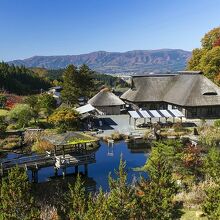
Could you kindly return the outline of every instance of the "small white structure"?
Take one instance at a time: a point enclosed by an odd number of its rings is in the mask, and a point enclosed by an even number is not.
[[[56,100],[58,105],[62,104],[61,103],[61,93],[62,87],[61,86],[58,86],[50,88],[48,92],[47,93],[52,95]]]
[[[95,110],[95,109],[91,104],[87,104],[85,105],[80,107],[75,110],[80,114],[88,113]]]
[[[134,120],[134,126],[136,126],[136,120],[141,118],[148,119],[149,119],[151,123],[151,120],[153,118],[158,118],[160,122],[160,118],[165,118],[167,120],[169,118],[173,118],[173,121],[176,118],[180,118],[182,121],[182,119],[184,116],[184,114],[178,110],[176,109],[171,109],[169,110],[144,110],[132,111],[128,111],[128,112],[130,116],[129,120],[129,124],[131,124],[131,118],[135,119]]]

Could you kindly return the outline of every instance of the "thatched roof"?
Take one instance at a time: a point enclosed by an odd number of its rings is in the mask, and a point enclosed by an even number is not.
[[[89,100],[88,103],[91,104],[91,105],[96,107],[96,106],[100,107],[103,106],[117,106],[125,104],[120,98],[107,89],[102,89],[102,90]]]
[[[203,106],[220,105],[220,88],[207,78],[200,73],[196,73],[190,74],[184,72],[180,74],[166,75],[157,75],[137,76],[133,77],[132,82],[132,88],[130,89],[121,96],[122,99],[136,103],[141,102],[165,102],[182,106]]]

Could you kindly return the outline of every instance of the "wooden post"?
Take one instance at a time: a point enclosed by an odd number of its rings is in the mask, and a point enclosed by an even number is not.
[[[56,145],[54,145],[54,154],[56,157]]]
[[[54,168],[54,176],[57,177],[58,175],[58,170],[55,166]]]
[[[39,182],[38,181],[38,170],[35,170],[35,183]]]
[[[66,167],[64,167],[62,171],[63,178],[65,178],[66,172]]]
[[[32,174],[32,182],[34,182],[34,170],[31,170]]]
[[[65,154],[64,145],[62,147],[63,154],[63,158],[65,158]]]
[[[87,143],[85,143],[85,152],[87,155]]]
[[[37,183],[38,181],[38,170],[36,169],[35,171],[34,169],[30,171],[32,171],[32,182]]]

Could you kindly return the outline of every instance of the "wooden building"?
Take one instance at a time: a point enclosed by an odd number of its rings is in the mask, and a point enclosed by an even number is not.
[[[203,75],[202,72],[196,71],[183,71],[176,74],[156,74],[140,76],[133,76],[131,80],[131,88],[122,95],[121,99],[129,103],[132,103],[143,109],[151,110],[156,109],[169,109],[176,108],[182,111],[186,118],[220,118],[220,88],[210,80]]]
[[[89,105],[90,104],[97,109],[107,115],[119,115],[122,107],[125,103],[117,96],[110,91],[106,88],[104,89],[103,89],[97,94],[88,101]]]

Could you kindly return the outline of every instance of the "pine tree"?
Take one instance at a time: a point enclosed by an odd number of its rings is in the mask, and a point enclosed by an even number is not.
[[[87,208],[87,198],[84,185],[79,175],[78,174],[76,181],[74,185],[70,185],[69,190],[70,188],[70,194],[68,199],[69,201],[69,207],[70,211],[69,212],[69,216],[70,220],[84,220]]]
[[[127,184],[127,174],[125,170],[126,164],[121,158],[120,162],[119,169],[116,173],[117,177],[118,178],[114,179],[109,174],[109,182],[110,192],[108,198],[108,209],[111,214],[112,218],[113,219],[122,220],[131,219],[135,217],[136,211],[136,204],[135,189],[131,186]]]
[[[17,167],[15,167],[9,171],[8,176],[3,178],[1,183],[0,206],[0,215],[2,219],[19,220],[35,220],[39,219],[39,212],[35,205],[33,197],[31,195],[31,190],[27,175],[25,171],[21,170]]]
[[[111,220],[112,218],[108,209],[107,203],[108,199],[107,193],[106,195],[101,188],[98,193],[95,195],[90,194],[90,196],[88,200],[88,210],[85,217],[85,220]]]
[[[78,73],[80,75],[78,83],[80,94],[78,95],[85,97],[90,97],[93,93],[95,88],[94,88],[95,86],[93,76],[94,78],[94,71],[91,70],[87,65],[83,64],[84,65],[80,66]]]
[[[77,100],[79,96],[79,91],[77,90],[76,83],[78,80],[78,75],[77,68],[73,65],[69,65],[66,69],[63,75],[63,88],[62,93],[61,91],[63,101],[70,105],[72,105],[76,104],[78,100]]]
[[[142,219],[163,219],[161,220],[175,219],[180,214],[179,209],[177,205],[173,200],[177,192],[178,188],[175,182],[172,177],[172,169],[171,162],[164,151],[164,143],[153,148],[151,155],[146,164],[145,169],[149,176],[149,179],[145,180],[144,179],[140,182],[138,194],[139,196],[139,204],[142,210]]]
[[[35,124],[39,116],[40,111],[40,107],[39,98],[37,95],[31,95],[29,96],[25,99],[25,103],[29,105],[31,108],[33,113],[32,114],[35,121]]]
[[[63,75],[63,86],[62,97],[63,101],[71,105],[74,105],[78,103],[78,98],[81,97],[90,97],[93,91],[94,91],[95,85],[93,79],[94,72],[86,65],[82,65],[78,70],[74,65],[69,65],[65,71]]]

